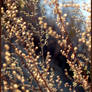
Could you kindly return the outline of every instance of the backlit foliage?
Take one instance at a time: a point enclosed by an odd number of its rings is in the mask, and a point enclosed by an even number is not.
[[[81,91],[76,91],[76,86],[80,86],[84,88],[85,92],[90,92],[90,81],[89,83],[90,75],[90,67],[91,59],[90,55],[91,47],[91,32],[90,34],[91,26],[91,19],[90,21],[91,16],[89,15],[86,19],[82,19],[73,15],[68,17],[68,13],[63,13],[63,9],[62,11],[61,8],[66,8],[68,12],[70,6],[71,7],[75,7],[74,11],[69,11],[69,12],[78,14],[77,10],[81,7],[80,5],[76,3],[68,2],[60,5],[58,0],[43,0],[44,2],[43,6],[41,8],[40,5],[40,0],[3,0],[1,10],[1,21],[2,31],[1,35],[2,43],[2,55],[1,76],[2,80],[1,83],[2,87],[1,88],[1,92],[79,92]],[[66,75],[65,79],[58,74],[54,69],[55,65],[52,64],[51,52],[47,51],[46,56],[46,58],[44,58],[44,49],[43,51],[44,46],[49,44],[49,43],[48,39],[51,37],[55,38],[60,47],[60,53],[67,58],[67,62],[73,72],[73,78],[72,80],[68,73],[66,68],[64,74]],[[50,26],[45,15],[46,12],[44,6],[46,4],[48,4],[53,10],[52,9],[54,16],[55,14],[55,24],[59,30],[59,32],[53,28],[53,22]],[[86,3],[84,3],[82,9],[90,13],[91,12],[90,8],[89,6],[88,8]],[[85,29],[84,31],[76,25],[77,22],[84,23]],[[39,37],[40,41],[38,46],[36,46],[34,41],[34,37]],[[72,81],[72,85],[67,82],[63,82],[63,79],[64,80],[68,79]],[[40,47],[41,49],[39,55],[35,52],[40,49],[38,48]],[[69,21],[67,21],[67,17],[72,19]],[[87,8],[84,7],[86,6]]]

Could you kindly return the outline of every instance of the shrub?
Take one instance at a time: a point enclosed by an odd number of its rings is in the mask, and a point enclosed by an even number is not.
[[[91,35],[90,28],[91,30],[90,17],[91,19],[90,14],[87,19],[84,19],[84,17],[77,14],[82,13],[79,10],[81,6],[79,4],[71,2],[60,4],[58,0],[43,0],[45,1],[43,5],[41,6],[40,2],[42,1],[38,0],[3,0],[2,2],[1,13],[1,24],[2,28],[1,35],[2,42],[1,43],[1,48],[2,50],[1,55],[2,59],[1,64],[1,91],[4,92],[73,92],[84,92],[82,91],[90,92],[91,88],[90,87],[90,67],[91,59],[90,55],[91,47]],[[46,16],[46,11],[44,5],[44,4],[48,4],[52,9],[53,17],[50,22],[50,16],[49,18],[47,14]],[[90,13],[90,7],[87,8],[83,7],[84,10]]]

